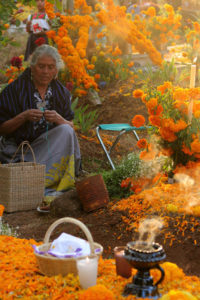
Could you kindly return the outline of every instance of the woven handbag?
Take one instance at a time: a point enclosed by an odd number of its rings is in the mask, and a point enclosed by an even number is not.
[[[34,209],[42,202],[44,196],[45,180],[45,170],[46,166],[41,164],[36,163],[36,159],[33,150],[28,142],[25,141],[20,144],[11,161],[11,163],[7,164],[0,164],[0,204],[3,204],[6,212],[24,211]],[[33,158],[33,162],[24,162],[24,146],[28,146],[31,151]],[[18,163],[12,163],[13,159],[20,150],[22,154],[22,161]]]

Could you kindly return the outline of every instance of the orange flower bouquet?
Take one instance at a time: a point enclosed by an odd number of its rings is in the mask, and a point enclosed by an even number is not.
[[[169,156],[172,160],[172,170],[181,165],[187,166],[191,162],[197,162],[200,158],[200,136],[199,132],[200,126],[200,88],[190,88],[192,89],[185,88],[173,87],[170,82],[165,82],[164,84],[156,88],[152,88],[145,94],[140,93],[140,95],[147,108],[149,116],[149,123],[151,127],[150,134],[156,137],[156,152],[161,151],[162,154]],[[141,141],[138,146],[143,149],[146,147],[146,152],[151,151],[152,145],[150,145],[145,141]],[[155,142],[152,149],[155,151]],[[136,90],[134,94],[138,94]]]

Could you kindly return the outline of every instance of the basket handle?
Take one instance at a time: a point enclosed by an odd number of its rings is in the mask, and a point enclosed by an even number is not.
[[[24,164],[24,147],[25,145],[28,146],[31,151],[33,158],[34,163],[36,166],[36,158],[32,148],[29,143],[28,141],[23,141],[18,147],[11,160],[10,162],[11,164],[13,160],[20,149],[21,147],[22,155],[22,161]]]
[[[91,234],[88,228],[80,221],[76,219],[69,217],[64,217],[66,218],[62,218],[54,222],[48,229],[45,235],[44,240],[44,244],[49,243],[49,239],[52,232],[59,224],[64,223],[71,223],[76,225],[80,227],[86,236],[90,246],[91,252],[91,254],[95,254],[94,242]]]

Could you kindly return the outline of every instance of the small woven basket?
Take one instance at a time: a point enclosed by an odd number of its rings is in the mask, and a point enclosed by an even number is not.
[[[77,258],[60,258],[54,257],[48,254],[41,254],[35,253],[36,258],[39,266],[40,271],[43,275],[50,276],[54,276],[60,274],[64,276],[68,274],[69,273],[76,275],[78,274],[77,266],[76,264],[78,259],[83,258],[88,256],[80,256]],[[52,232],[59,224],[64,223],[71,223],[76,225],[80,227],[86,236],[90,246],[91,254],[92,255],[96,254],[95,253],[95,249],[100,249],[100,251],[96,255],[100,257],[103,251],[103,247],[99,244],[94,242],[91,234],[87,227],[80,221],[76,219],[68,217],[65,217],[60,219],[56,221],[50,226],[45,235],[44,240],[44,244],[38,247],[39,252],[40,251],[48,251],[50,248],[51,244],[49,241],[50,236]]]

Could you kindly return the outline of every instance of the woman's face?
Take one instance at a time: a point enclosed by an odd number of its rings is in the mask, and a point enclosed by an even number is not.
[[[43,0],[36,0],[36,3],[38,11],[42,11],[40,12],[44,11],[45,7],[45,1]]]
[[[46,56],[46,55],[39,58],[38,59],[36,65],[32,66],[31,68],[32,76],[34,81],[37,86],[48,86],[49,83],[54,79],[57,74],[56,61],[50,56]]]

